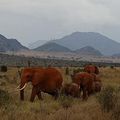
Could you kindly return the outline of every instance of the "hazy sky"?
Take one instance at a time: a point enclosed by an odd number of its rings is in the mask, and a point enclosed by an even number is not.
[[[9,38],[14,38],[18,39],[21,43],[27,46],[28,44],[29,43],[34,42],[38,40],[46,40],[51,39],[58,38],[76,31],[84,32],[85,31],[99,32],[104,34],[113,39],[120,42],[120,12],[119,14],[120,8],[120,0],[0,0],[0,33]]]

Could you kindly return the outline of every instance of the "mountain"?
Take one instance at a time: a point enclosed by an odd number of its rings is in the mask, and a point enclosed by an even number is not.
[[[103,54],[106,55],[110,55],[115,54],[120,52],[120,43],[117,42],[101,34],[94,32],[75,32],[71,34],[64,37],[60,39],[53,40],[53,42],[54,42],[60,45],[63,45],[68,48],[74,50],[82,48],[86,46],[90,46],[98,50]]]
[[[89,55],[98,56],[102,56],[102,53],[101,55],[100,51],[97,50],[90,46],[88,46],[78,49],[74,51],[73,51],[69,49],[54,42],[49,42],[33,50],[39,51],[43,51],[54,52],[71,52],[76,53],[82,55]]]
[[[29,49],[20,44],[20,42],[19,42],[15,39],[8,39],[2,35],[0,33],[0,52],[13,51],[25,50]]]
[[[48,51],[53,52],[71,52],[71,50],[65,47],[53,42],[49,42],[33,50],[40,51],[47,51],[50,52]]]
[[[120,53],[116,53],[118,54],[113,54],[112,57],[116,57],[120,58]]]
[[[97,50],[90,46],[86,46],[86,47],[81,48],[74,51],[74,52],[78,54],[85,55],[98,56],[102,56],[102,53],[98,50]]]
[[[29,46],[27,46],[31,49],[34,49],[40,46],[41,46],[49,41],[50,40],[40,40],[29,44]]]

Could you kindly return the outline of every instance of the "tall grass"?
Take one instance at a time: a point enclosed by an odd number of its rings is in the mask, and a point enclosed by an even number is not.
[[[19,83],[20,79],[18,75],[17,74],[17,68],[8,68],[8,71],[4,74],[7,76],[8,80],[7,81],[5,77],[1,78],[0,79],[1,81],[5,81],[5,85],[0,86],[0,89],[5,92],[3,94],[7,97],[0,97],[0,99],[2,98],[3,99],[0,106],[0,120],[27,120],[25,119],[34,120],[84,120],[119,120],[120,106],[119,102],[116,102],[116,103],[112,109],[112,112],[104,112],[101,110],[101,106],[95,95],[90,96],[87,101],[82,101],[82,99],[78,98],[72,98],[61,96],[58,100],[54,100],[53,97],[47,94],[43,93],[42,94],[44,100],[43,101],[39,101],[37,97],[34,102],[35,103],[30,103],[29,100],[31,92],[31,85],[29,84],[25,90],[25,101],[23,102],[22,103],[19,99],[19,92],[14,90],[15,89]],[[100,76],[103,84],[103,88],[105,88],[109,85],[113,87],[113,89],[116,89],[120,84],[120,68],[113,68],[115,69],[107,68],[101,68],[100,71]],[[64,83],[68,83],[72,81],[69,75],[65,75],[65,68],[58,68],[61,72],[63,76],[64,80]],[[117,91],[115,92],[110,92],[110,96],[114,96],[119,95]],[[69,68],[69,74],[71,74],[72,73],[74,68]],[[8,101],[7,99],[8,95],[10,99]],[[97,95],[101,95],[102,93],[99,93],[101,94],[97,94]],[[116,101],[119,101],[119,99],[116,99]]]

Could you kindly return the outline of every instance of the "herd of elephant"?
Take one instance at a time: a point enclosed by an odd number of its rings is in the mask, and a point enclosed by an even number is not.
[[[34,68],[28,67],[30,68],[25,68],[22,70],[21,79],[20,85],[16,88],[20,90],[20,99],[23,100],[24,100],[24,90],[28,82],[31,82],[32,84],[32,91],[30,99],[30,100],[32,103],[37,95],[40,100],[42,100],[43,99],[41,95],[41,92],[43,92],[47,93],[51,95],[56,99],[58,98],[59,94],[63,94],[68,96],[69,95],[73,97],[77,97],[80,98],[82,92],[82,98],[83,100],[87,99],[89,95],[94,93],[96,92],[100,92],[102,86],[101,81],[99,77],[99,71],[98,67],[97,67],[93,65],[86,65],[84,68],[84,72],[74,73],[76,74],[71,75],[72,81],[71,83],[63,85],[63,78],[61,72],[55,68],[50,67],[46,68]]]

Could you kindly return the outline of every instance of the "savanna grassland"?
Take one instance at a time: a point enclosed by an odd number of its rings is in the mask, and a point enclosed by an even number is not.
[[[25,101],[23,102],[22,103],[19,99],[19,91],[16,90],[16,87],[19,85],[20,79],[17,68],[8,68],[8,71],[5,73],[0,72],[0,93],[3,98],[0,98],[0,120],[84,120],[118,120],[111,116],[113,116],[111,110],[110,112],[106,112],[102,110],[100,105],[96,96],[97,96],[101,93],[95,94],[90,96],[87,101],[83,101],[80,97],[79,99],[70,97],[60,96],[58,100],[54,100],[50,95],[43,93],[42,94],[44,100],[43,101],[39,101],[37,97],[33,103],[29,102],[31,91],[31,87],[32,87],[30,83],[28,84],[26,89],[25,90]],[[120,86],[120,68],[113,68],[107,67],[105,68],[100,68],[100,77],[102,81],[103,86],[102,90],[103,89],[107,86],[111,86],[116,89]],[[64,84],[65,83],[71,82],[71,79],[69,75],[65,75],[65,68],[58,68],[61,72],[63,76],[64,80]],[[118,115],[119,117],[120,113],[120,110],[117,109]],[[70,72],[71,74],[74,68],[70,68]]]

